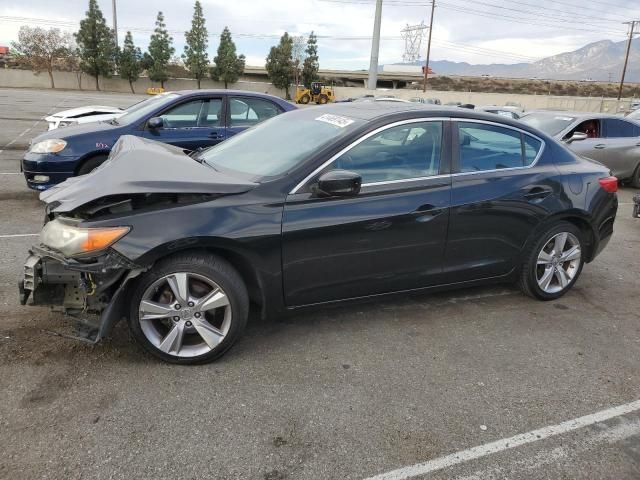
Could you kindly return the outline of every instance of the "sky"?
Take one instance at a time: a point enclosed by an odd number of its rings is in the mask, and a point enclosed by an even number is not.
[[[588,43],[604,39],[620,41],[625,39],[627,28],[622,22],[640,18],[640,1],[633,0],[436,0],[431,58],[476,64],[529,62],[552,55],[576,49]],[[317,33],[321,69],[368,69],[376,0],[201,0],[210,37],[209,56],[212,61],[218,45],[219,34],[226,25],[230,28],[238,51],[247,57],[247,65],[263,66],[270,47],[275,44],[282,33],[307,36],[310,31]],[[163,11],[167,27],[173,36],[177,56],[184,50],[184,32],[190,28],[194,0],[156,0],[149,2],[117,0],[119,41],[121,45],[127,30],[132,30],[135,43],[144,50],[147,46],[158,9]],[[88,0],[64,0],[58,3],[47,0],[0,0],[0,45],[8,45],[14,40],[21,25],[56,27],[72,33],[87,10]],[[405,45],[400,31],[408,25],[429,24],[431,0],[383,0],[379,64],[401,63]],[[97,0],[108,22],[112,22],[111,0]],[[426,34],[420,50],[422,60],[426,54]]]

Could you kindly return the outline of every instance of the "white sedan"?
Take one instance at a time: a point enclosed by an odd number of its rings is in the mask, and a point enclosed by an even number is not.
[[[48,130],[53,130],[60,127],[100,121],[108,121],[121,116],[127,113],[124,109],[106,106],[91,105],[91,106],[80,107],[66,110],[45,117],[45,121],[47,121],[49,126]]]

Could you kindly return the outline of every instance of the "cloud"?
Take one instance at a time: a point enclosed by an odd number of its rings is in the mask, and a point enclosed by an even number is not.
[[[609,38],[620,40],[624,38],[624,27],[616,20],[640,15],[640,4],[632,6],[622,0],[607,0],[621,4],[619,10],[612,8],[598,16],[597,5],[592,3],[577,11],[567,8],[563,14],[561,5],[551,0],[521,1],[532,5],[520,8],[521,14],[512,11],[515,5],[508,0],[472,3],[461,0],[446,0],[437,4],[433,35],[432,58],[475,63],[511,63],[572,50],[589,42]],[[262,65],[270,47],[278,42],[278,36],[285,32],[306,35],[313,30],[318,35],[321,68],[368,68],[371,40],[367,38],[355,39],[349,37],[370,37],[373,29],[374,1],[358,0],[239,0],[201,0],[210,34],[209,57],[214,58],[218,42],[215,36],[226,26],[230,27],[240,53],[247,55],[247,65]],[[184,47],[183,31],[189,29],[193,7],[193,0],[157,0],[152,3],[119,0],[118,6],[119,38],[123,38],[126,30],[131,29],[136,43],[145,49],[159,9],[164,12],[167,26],[172,33],[177,55],[181,54]],[[60,28],[73,31],[87,9],[87,0],[66,0],[63,11],[58,4],[49,0],[33,0],[21,3],[15,0],[13,6],[0,6],[0,44],[7,44],[16,38],[20,24],[6,19],[10,17],[26,17],[25,24],[32,18],[46,19],[51,22],[66,22]],[[401,60],[404,47],[399,31],[405,26],[429,21],[428,5],[416,5],[417,1],[384,0],[383,7],[382,37],[379,57],[380,63],[393,63]],[[107,21],[111,23],[111,1],[99,0]],[[421,52],[424,59],[426,47],[425,41]]]

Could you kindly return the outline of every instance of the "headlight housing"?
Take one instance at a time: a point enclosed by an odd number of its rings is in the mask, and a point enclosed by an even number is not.
[[[30,149],[30,152],[35,153],[57,153],[61,151],[66,147],[67,143],[65,140],[59,139],[49,139],[33,144]]]
[[[131,227],[113,227],[81,228],[76,226],[72,223],[56,219],[46,223],[40,234],[40,240],[41,244],[58,251],[68,257],[100,251],[106,249],[129,232]]]

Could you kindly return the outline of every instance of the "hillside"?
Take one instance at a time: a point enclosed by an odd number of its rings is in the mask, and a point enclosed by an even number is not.
[[[601,40],[587,45],[577,50],[548,57],[532,63],[502,64],[480,64],[476,65],[463,62],[453,62],[446,60],[436,60],[431,62],[432,69],[439,75],[476,76],[487,75],[495,77],[556,79],[561,80],[583,80],[588,79],[607,82],[610,78],[614,82],[619,81],[623,64],[626,42],[614,42],[610,40]],[[632,44],[626,81],[640,83],[640,42],[637,38]]]

